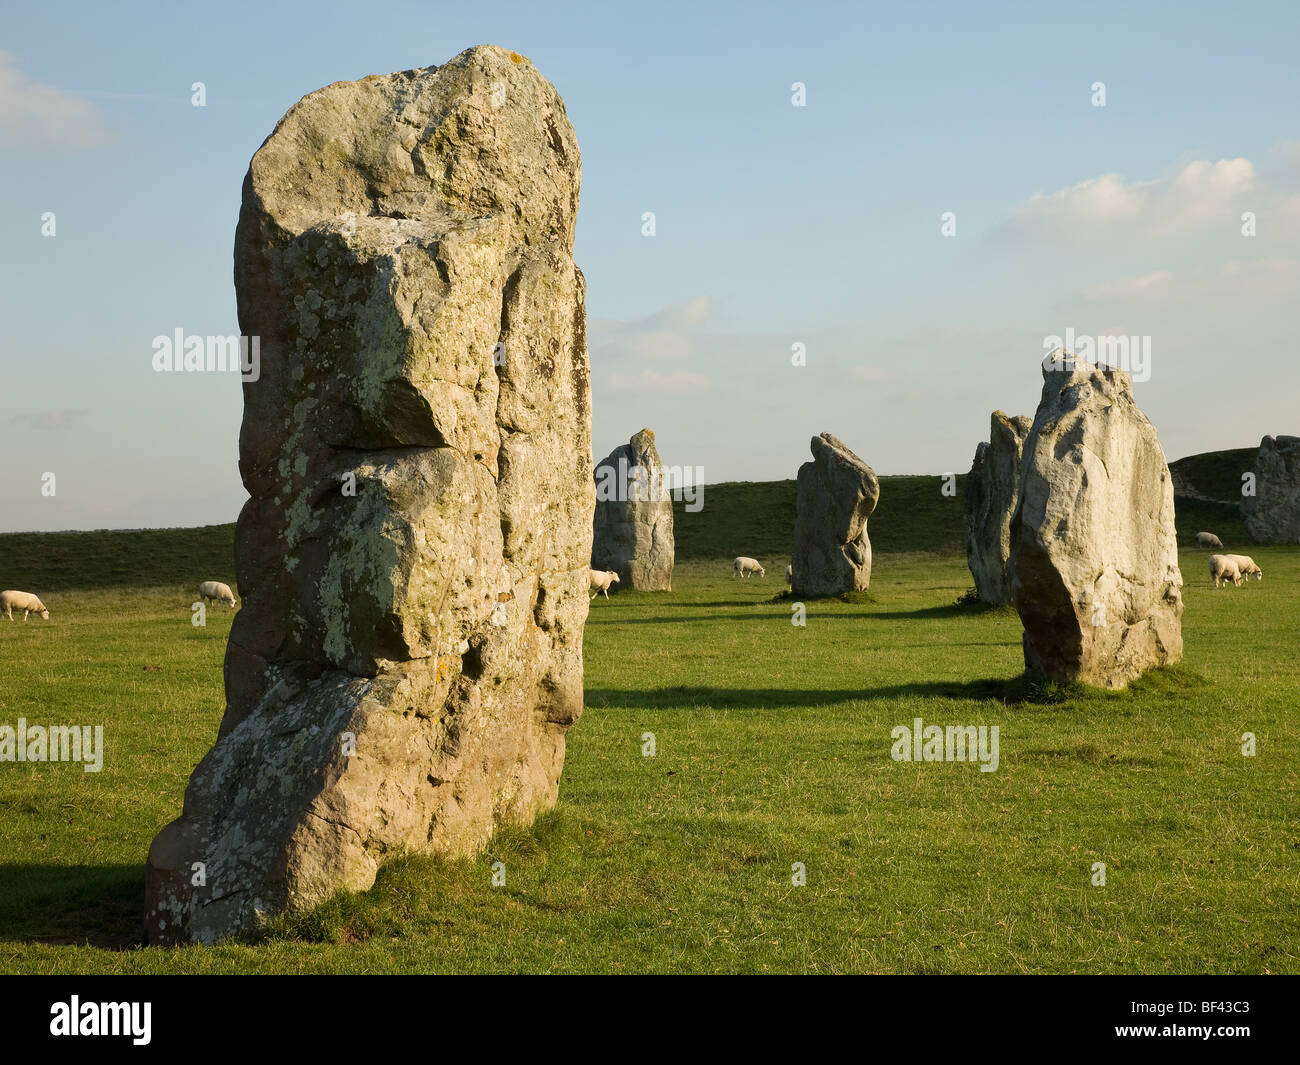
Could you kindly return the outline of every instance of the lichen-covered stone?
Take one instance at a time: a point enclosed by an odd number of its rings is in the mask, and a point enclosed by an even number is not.
[[[239,466],[250,497],[236,527],[236,568],[243,606],[232,628],[226,659],[227,708],[216,744],[190,778],[183,815],[160,833],[149,853],[146,922],[153,942],[210,941],[257,926],[268,913],[370,885],[383,858],[402,849],[466,856],[481,848],[501,822],[524,823],[556,800],[567,729],[583,710],[582,656],[593,504],[583,277],[571,258],[580,178],[578,147],[561,98],[525,57],[486,45],[468,50],[445,65],[330,85],[295,104],[254,156],[245,183],[234,252],[240,331],[260,337],[261,379],[245,383]]]
[[[1252,469],[1254,476],[1254,494],[1244,494],[1240,505],[1244,526],[1254,542],[1262,544],[1300,544],[1300,437],[1282,435],[1277,437],[1267,436],[1263,438]]]
[[[597,570],[618,572],[620,588],[670,591],[674,559],[673,514],[671,492],[667,484],[651,430],[643,429],[598,464],[595,470],[596,498],[591,566]]]
[[[1010,417],[1000,410],[992,413],[989,441],[978,444],[971,470],[964,484],[964,502],[967,526],[966,547],[969,568],[974,578],[978,599],[991,604],[1008,604],[1011,600],[1010,575],[1007,565],[1010,547],[1010,523],[1018,497],[1019,466],[1024,442],[1033,420],[1026,416]]]
[[[1024,655],[1027,672],[1061,682],[1121,688],[1149,668],[1176,662],[1182,657],[1181,617],[1183,608],[1175,531],[1172,480],[1155,430],[1136,403],[1128,373],[1101,368],[1069,356],[1058,356],[1045,367],[1042,396],[1023,452],[1018,503],[1011,524],[1010,568],[1013,601],[1024,625]]]
[[[873,470],[832,434],[824,432],[811,440],[812,461],[802,465],[798,471],[794,547],[791,561],[793,594],[800,596],[825,597],[870,587],[872,553],[866,525],[879,500],[879,482]]]

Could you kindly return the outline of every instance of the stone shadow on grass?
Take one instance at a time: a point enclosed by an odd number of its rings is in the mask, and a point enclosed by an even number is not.
[[[144,945],[143,915],[145,870],[143,864],[91,866],[0,864],[0,939],[50,945],[86,945],[109,950],[129,950]]]
[[[991,614],[1003,614],[1010,617],[1016,617],[1015,608],[1007,604],[992,604],[980,600],[968,594],[955,601],[909,610],[877,610],[852,613],[838,613],[835,617],[872,618],[887,620],[969,617]],[[879,601],[871,591],[853,592],[831,597],[801,597],[787,590],[763,602],[767,605],[787,604],[801,602],[809,606],[829,604],[879,606]]]
[[[806,708],[853,701],[915,697],[979,702],[994,701],[1010,706],[1049,707],[1073,701],[1119,700],[1156,693],[1175,700],[1190,692],[1210,686],[1212,681],[1181,664],[1152,670],[1130,683],[1127,690],[1115,691],[1079,684],[1061,684],[1025,673],[1009,678],[986,678],[967,681],[925,681],[852,689],[744,689],[697,686],[676,686],[640,690],[588,689],[585,693],[587,707],[597,709],[699,707],[762,709],[785,707]]]
[[[790,624],[788,613],[754,613],[752,608],[801,602],[808,608],[810,616],[815,614],[819,605],[844,605],[837,599],[783,601],[778,599],[743,603],[691,603],[687,607],[714,607],[743,606],[751,608],[750,612],[700,614],[684,609],[681,613],[643,617],[620,617],[608,619],[610,624],[658,624],[726,620],[770,620]],[[953,605],[902,611],[840,611],[830,616],[837,620],[870,619],[890,621],[940,619],[967,616],[983,612]],[[1012,610],[1008,616],[1016,617]]]
[[[854,701],[913,697],[966,700],[981,702],[991,700],[1006,703],[1054,701],[1040,698],[1039,689],[1026,677],[992,678],[970,681],[927,681],[853,689],[741,689],[698,686],[676,686],[640,690],[588,689],[585,694],[587,708],[628,708],[700,706],[759,709],[785,707],[809,707]]]
[[[682,603],[669,601],[664,598],[673,593],[656,593],[646,592],[640,594],[634,599],[629,598],[628,603],[635,603],[639,605],[670,606],[675,609],[686,610],[697,608],[751,608],[763,605],[770,605],[770,601],[761,599],[749,600],[736,599],[732,600]],[[610,596],[610,607],[628,593],[619,593]],[[596,611],[595,603],[603,601],[599,596],[592,604],[592,614]],[[671,620],[671,618],[656,618],[653,620]]]
[[[903,611],[879,611],[836,616],[866,617],[884,620],[904,620],[934,618],[948,618],[1003,613],[1011,617],[1017,617],[1013,608],[988,605],[972,606],[958,603],[927,607]]]
[[[623,617],[607,619],[605,623],[612,625],[632,624],[636,625],[682,623],[727,620],[761,621],[768,620],[779,622],[788,626],[791,618],[785,614],[774,614],[768,615],[749,613],[727,613],[697,614],[685,613],[670,615],[660,615],[649,617]]]

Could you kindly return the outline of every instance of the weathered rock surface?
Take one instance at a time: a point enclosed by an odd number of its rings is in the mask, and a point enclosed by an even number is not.
[[[250,497],[237,525],[236,568],[243,605],[231,632],[225,667],[227,708],[216,744],[191,775],[183,815],[160,833],[149,852],[146,921],[153,942],[210,941],[257,926],[268,913],[371,885],[380,861],[400,849],[468,856],[484,846],[497,824],[526,822],[556,800],[567,730],[583,709],[582,645],[594,503],[583,277],[571,258],[581,172],[578,149],[562,100],[526,58],[497,47],[475,47],[444,65],[329,85],[294,105],[256,154],[246,177],[234,254],[240,331],[261,337],[261,378],[245,384],[239,466]]]
[[[670,590],[675,555],[672,500],[651,430],[643,429],[598,464],[594,473],[596,496],[591,567],[619,573],[619,587],[646,590]]]
[[[1300,544],[1300,436],[1264,436],[1253,466],[1255,481],[1255,496],[1243,495],[1240,507],[1244,524],[1253,541],[1262,544]]]
[[[833,435],[825,432],[811,439],[812,460],[798,470],[794,546],[791,562],[793,595],[814,597],[830,596],[870,587],[872,553],[866,525],[879,499],[879,482],[873,470]]]
[[[1121,688],[1149,668],[1179,661],[1182,654],[1181,616],[1183,608],[1175,533],[1172,481],[1156,432],[1135,401],[1127,372],[1098,368],[1081,360],[1071,364],[1058,358],[1045,368],[1042,397],[1023,451],[1018,504],[1011,523],[1010,565],[1013,601],[1023,622],[1026,670],[1055,680]]]
[[[978,599],[993,604],[1011,603],[1011,582],[1007,564],[1010,550],[1010,523],[1018,497],[1019,469],[1024,442],[1033,420],[1026,416],[1009,417],[1000,410],[992,413],[989,441],[978,444],[970,473],[964,485],[964,502],[967,524],[966,545],[969,569],[974,577]]]

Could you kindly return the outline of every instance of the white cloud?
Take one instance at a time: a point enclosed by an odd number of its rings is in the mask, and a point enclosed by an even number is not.
[[[628,321],[589,320],[591,359],[595,388],[617,393],[635,393],[681,395],[698,392],[711,386],[706,375],[682,367],[696,358],[699,327],[715,314],[715,304],[709,296],[701,295],[683,303],[673,305],[646,316]],[[661,369],[666,363],[673,369]]]
[[[1120,174],[1105,174],[1049,194],[1037,194],[1015,208],[1000,230],[1002,235],[1030,239],[1056,239],[1103,240],[1116,238],[1149,239],[1179,235],[1217,222],[1234,230],[1239,224],[1238,204],[1256,185],[1256,170],[1250,159],[1239,158],[1211,163],[1205,159],[1188,162],[1171,177],[1153,180],[1126,182]]]
[[[1079,293],[1080,302],[1113,311],[1148,311],[1178,307],[1202,311],[1237,308],[1257,302],[1291,299],[1300,284],[1300,262],[1285,255],[1246,260],[1231,260],[1213,269],[1193,271],[1177,276],[1169,270],[1159,270],[1134,278],[1110,280],[1089,286]]]
[[[1083,300],[1090,304],[1102,304],[1119,303],[1131,306],[1134,301],[1140,301],[1144,296],[1154,293],[1158,295],[1164,292],[1174,279],[1173,274],[1167,270],[1158,270],[1138,277],[1105,281],[1085,288],[1081,295]]]
[[[705,322],[714,315],[716,308],[711,297],[706,294],[702,294],[684,303],[671,306],[647,319],[653,322],[683,326],[699,324]]]
[[[625,321],[594,319],[589,321],[593,366],[612,363],[665,359],[680,360],[689,358],[695,351],[692,329],[710,320],[716,309],[710,296],[701,295],[683,303],[673,305],[641,318]]]
[[[31,81],[17,66],[15,57],[11,53],[0,51],[0,145],[13,149],[42,149],[73,150],[100,145],[110,139],[101,110],[89,101],[56,88]]]
[[[691,340],[685,333],[666,329],[648,329],[644,330],[628,329],[620,332],[600,348],[600,355],[604,357],[625,358],[639,361],[645,359],[683,359],[691,356],[693,348]]]

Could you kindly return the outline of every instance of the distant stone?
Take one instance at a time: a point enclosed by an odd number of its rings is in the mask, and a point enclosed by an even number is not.
[[[970,473],[964,485],[964,500],[967,526],[966,539],[968,566],[974,578],[978,599],[991,604],[1011,603],[1011,583],[1008,561],[1010,550],[1010,523],[1018,497],[1019,469],[1024,442],[1033,421],[1029,416],[1009,417],[1000,410],[992,413],[989,441],[978,444]]]
[[[794,548],[791,561],[792,594],[811,597],[827,597],[870,587],[872,553],[866,525],[879,500],[879,483],[874,470],[831,434],[824,432],[810,441],[813,460],[802,465],[798,472]]]
[[[1262,544],[1300,544],[1300,436],[1264,436],[1253,466],[1255,495],[1243,495],[1240,507],[1245,528],[1254,542]]]
[[[191,776],[181,817],[160,832],[149,852],[145,920],[153,943],[208,942],[259,927],[269,915],[371,886],[381,861],[406,851],[471,856],[504,824],[524,824],[556,801],[567,731],[583,710],[582,647],[594,502],[583,277],[571,258],[581,170],[574,132],[554,88],[519,54],[483,45],[440,66],[332,84],[293,106],[252,158],[234,248],[240,331],[260,338],[260,378],[245,383],[239,466],[249,495],[236,531],[236,576],[244,601],[232,629],[225,662],[226,710],[217,741]]]
[[[1027,672],[1061,682],[1121,688],[1148,669],[1176,662],[1182,657],[1182,580],[1178,565],[1172,481],[1156,431],[1135,402],[1129,374],[1058,357],[1044,368],[1043,394],[1022,453],[1020,496],[1011,524],[1009,565],[1013,600],[1024,625],[1024,655]]]
[[[617,572],[621,587],[643,590],[670,591],[675,552],[672,500],[651,430],[643,429],[605,458],[595,469],[596,499],[591,566],[596,570]]]

